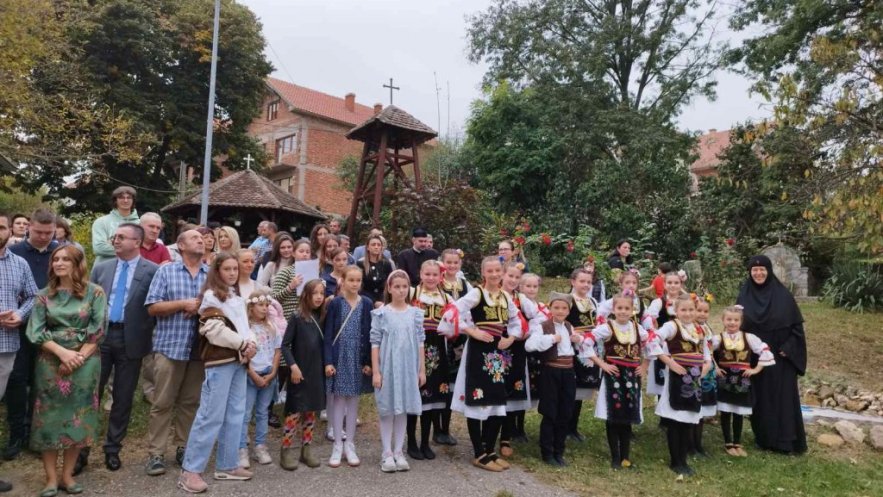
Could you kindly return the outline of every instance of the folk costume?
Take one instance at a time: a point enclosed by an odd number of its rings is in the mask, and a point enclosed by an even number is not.
[[[637,373],[644,360],[657,356],[661,350],[653,335],[631,319],[625,325],[609,320],[593,330],[587,339],[592,344],[600,346],[604,361],[618,368],[618,376],[602,373],[602,381],[595,407],[595,417],[606,420],[606,432],[611,455],[611,465],[615,468],[630,466],[630,443],[632,435],[632,425],[643,423],[642,406],[641,378]],[[584,347],[590,357],[595,356],[595,347]]]
[[[567,435],[570,430],[570,418],[573,414],[573,409],[576,393],[576,377],[574,371],[574,359],[580,349],[572,343],[571,336],[578,336],[581,343],[582,335],[576,333],[574,327],[567,321],[557,322],[550,319],[543,322],[539,328],[533,328],[525,345],[526,351],[537,354],[541,364],[542,372],[539,376],[540,383],[539,412],[542,416],[540,427],[540,445],[542,458],[545,462],[555,465],[564,465],[563,457]],[[562,300],[572,307],[572,296],[553,292],[549,301]],[[555,345],[555,335],[560,336],[560,341]]]
[[[756,364],[768,367],[775,365],[776,361],[769,347],[755,335],[738,330],[734,335],[726,331],[711,338],[711,343],[714,359],[725,376],[717,378],[718,388],[718,409],[720,413],[725,445],[726,449],[741,448],[741,435],[743,423],[743,416],[752,414],[752,406],[754,398],[751,386],[751,379],[743,376],[744,371],[751,368],[752,361],[756,360]]]
[[[682,324],[679,320],[675,319],[664,324],[656,333],[662,352],[670,356],[675,362],[686,370],[685,375],[680,375],[669,369],[665,368],[665,381],[660,399],[655,410],[667,429],[668,444],[671,469],[681,475],[693,474],[687,463],[687,452],[691,442],[691,425],[697,425],[701,418],[701,370],[705,363],[711,361],[711,356],[704,340],[697,330],[694,324]]]
[[[702,441],[703,437],[704,421],[705,418],[714,417],[717,413],[717,382],[715,361],[712,361],[708,372],[701,380],[701,406],[700,411],[701,417],[699,423],[693,427],[692,434],[688,448],[688,454],[693,455],[697,454],[706,455]],[[714,334],[710,326],[706,323],[701,324],[697,323],[696,329],[706,343],[707,350],[712,351],[711,340]]]
[[[653,300],[645,312],[642,323],[645,329],[658,329],[675,318],[674,302],[664,295],[661,297]],[[665,373],[666,365],[660,360],[656,359],[651,364],[648,376],[647,394],[661,396],[665,379]],[[665,353],[665,344],[663,343],[663,353]]]
[[[543,367],[543,363],[539,353],[528,351],[527,354],[528,374],[529,380],[528,384],[529,392],[529,396],[531,400],[531,408],[537,408],[540,397],[539,387],[541,383],[540,379]],[[551,319],[551,315],[546,305],[541,302],[535,302],[540,313],[544,315],[547,321]]]
[[[448,362],[448,384],[452,388],[455,383],[467,337],[459,334],[456,338],[447,340]],[[434,432],[433,441],[439,444],[452,446],[457,444],[457,439],[450,434],[451,406],[451,397],[449,397],[447,405],[441,412],[439,426]],[[439,286],[443,292],[451,297],[454,302],[473,289],[472,285],[463,277],[458,275],[454,282],[450,282],[443,278]]]
[[[585,437],[579,433],[578,427],[582,406],[582,401],[591,398],[593,393],[600,387],[601,382],[600,369],[588,360],[586,351],[581,351],[574,362],[574,369],[577,384],[576,399],[573,413],[571,417],[569,436],[577,441],[584,441]],[[593,329],[597,323],[597,313],[598,303],[590,296],[583,298],[572,293],[574,303],[566,320],[573,326],[576,333],[585,335]],[[587,347],[584,342],[581,347]]]
[[[476,287],[458,300],[445,314],[438,330],[450,338],[455,338],[462,329],[474,328],[489,334],[493,339],[488,343],[468,337],[455,384],[451,409],[465,414],[475,457],[474,464],[483,469],[498,471],[508,468],[509,464],[495,453],[495,446],[506,411],[507,394],[505,381],[512,361],[509,351],[497,348],[501,338],[508,337],[520,338],[523,334],[521,320],[518,309],[506,293],[500,290],[493,294],[482,287]]]

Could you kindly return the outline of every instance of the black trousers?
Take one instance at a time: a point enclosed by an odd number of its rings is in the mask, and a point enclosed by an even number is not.
[[[112,407],[110,413],[104,451],[108,454],[118,454],[122,447],[122,442],[126,435],[131,417],[134,395],[137,388],[142,362],[142,358],[132,359],[126,353],[122,327],[113,326],[108,328],[107,334],[103,342],[100,346],[101,368],[99,387],[99,405],[112,372],[113,374]]]
[[[542,417],[540,428],[540,442],[541,453],[544,458],[556,455],[563,455],[565,447],[565,441],[569,428],[569,423],[574,409],[576,390],[576,378],[572,368],[557,368],[544,366],[540,378],[540,398],[538,410]]]
[[[19,441],[27,447],[30,428],[33,403],[30,386],[32,384],[35,360],[37,349],[27,338],[24,334],[28,324],[24,321],[20,328],[20,347],[16,354],[13,367],[9,378],[6,392],[7,420],[10,442]]]

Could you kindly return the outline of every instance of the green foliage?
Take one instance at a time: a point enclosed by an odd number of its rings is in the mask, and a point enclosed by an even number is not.
[[[71,225],[72,239],[81,244],[85,252],[87,267],[91,268],[94,261],[94,255],[92,247],[92,226],[97,218],[101,217],[104,213],[81,212],[72,215],[69,220]]]
[[[854,312],[863,313],[883,310],[883,265],[853,260],[834,264],[830,278],[826,282],[823,289],[824,298],[833,305]]]
[[[712,294],[716,301],[727,304],[735,302],[741,284],[745,281],[746,275],[743,253],[756,253],[758,249],[757,241],[750,238],[735,238],[731,236],[724,238],[712,238],[703,234],[700,245],[695,251],[696,258],[701,264],[701,276],[691,275],[686,284],[691,291],[701,294],[707,292]]]
[[[2,177],[0,180],[0,212],[12,215],[19,213],[29,216],[36,209],[45,205],[40,194],[32,194],[24,191],[13,185],[12,177]]]
[[[137,206],[142,210],[157,210],[167,202],[176,186],[178,163],[202,164],[212,36],[212,0],[163,0],[148,2],[129,0],[102,0],[94,2],[36,2],[45,7],[40,16],[22,16],[26,32],[41,33],[46,25],[51,38],[32,44],[24,68],[32,68],[20,88],[24,101],[39,103],[30,114],[14,111],[14,128],[16,132],[0,143],[0,152],[29,166],[21,171],[20,180],[32,190],[46,185],[50,198],[72,198],[77,210],[105,210],[109,191],[124,182],[141,188]],[[266,75],[273,69],[263,54],[264,42],[260,24],[249,9],[231,0],[222,1],[213,154],[226,157],[225,165],[233,169],[244,167],[241,158],[249,153],[261,160],[265,157],[262,148],[246,134],[248,124],[259,113]],[[73,187],[65,186],[65,178],[80,177]],[[55,106],[61,106],[44,117],[37,112]],[[0,116],[5,116],[7,103],[0,98]]]

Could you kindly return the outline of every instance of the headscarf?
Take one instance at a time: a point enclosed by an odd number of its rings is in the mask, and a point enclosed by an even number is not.
[[[758,255],[751,258],[747,266],[748,278],[742,285],[736,303],[743,306],[743,329],[750,332],[771,331],[790,327],[803,321],[802,315],[791,292],[780,282],[773,272],[771,260],[767,256]],[[763,284],[756,284],[749,273],[753,267],[764,267],[767,271],[767,278]]]

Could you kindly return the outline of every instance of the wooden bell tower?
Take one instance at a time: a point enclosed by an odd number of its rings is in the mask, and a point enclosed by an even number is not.
[[[371,206],[371,223],[374,228],[379,226],[380,214],[384,195],[389,196],[393,191],[384,191],[384,179],[392,173],[395,185],[403,184],[420,191],[422,187],[418,153],[419,145],[437,136],[436,132],[406,112],[391,104],[377,114],[347,133],[347,138],[364,142],[363,152],[359,164],[357,179],[347,226],[347,235],[353,240],[356,219],[361,205]],[[412,176],[407,175],[404,168],[409,165],[413,166]]]

